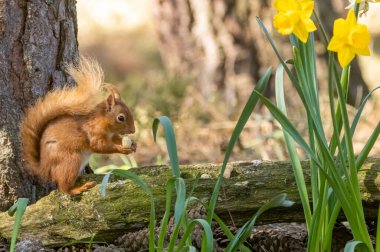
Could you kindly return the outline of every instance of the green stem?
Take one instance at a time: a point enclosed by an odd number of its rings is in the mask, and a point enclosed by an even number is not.
[[[313,14],[316,20],[318,28],[320,28],[317,30],[320,30],[322,34],[323,40],[324,43],[326,48],[327,48],[329,40],[329,39],[326,32],[320,19],[318,15],[315,10],[313,10]]]
[[[347,99],[349,88],[350,67],[350,64],[342,69],[341,79],[341,83],[344,94],[345,101],[347,101]]]
[[[359,11],[360,3],[356,3],[354,7],[354,12],[357,19],[358,17]]]

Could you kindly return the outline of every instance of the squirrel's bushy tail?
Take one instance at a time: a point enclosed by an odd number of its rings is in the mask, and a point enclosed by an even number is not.
[[[44,169],[40,169],[39,165],[40,161],[40,140],[44,130],[50,121],[65,115],[86,115],[97,105],[101,98],[101,90],[103,82],[103,71],[96,61],[81,57],[77,66],[70,66],[65,70],[74,78],[77,83],[77,87],[67,87],[49,92],[46,96],[38,100],[33,106],[28,109],[22,122],[20,130],[21,134],[21,140],[23,147],[23,154],[27,167],[33,174],[38,175],[43,179],[47,180],[49,175]]]

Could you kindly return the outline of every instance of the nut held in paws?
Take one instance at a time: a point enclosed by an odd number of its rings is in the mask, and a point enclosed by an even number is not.
[[[122,138],[122,146],[128,148],[130,148],[132,146],[133,140],[126,135],[125,134]]]

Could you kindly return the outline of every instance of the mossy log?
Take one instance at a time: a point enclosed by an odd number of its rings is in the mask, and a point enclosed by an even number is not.
[[[79,196],[73,198],[56,191],[54,191],[34,204],[28,207],[23,217],[19,237],[31,237],[39,239],[46,245],[60,245],[73,240],[89,240],[96,233],[96,240],[112,241],[117,237],[129,231],[135,231],[147,226],[149,219],[150,202],[145,192],[132,182],[113,178],[113,182],[109,183],[107,187],[107,193],[105,197],[100,196],[100,184]],[[293,207],[272,209],[259,218],[262,223],[291,222],[303,220],[303,211],[300,202],[290,162],[269,162],[253,161],[251,162],[235,162],[228,165],[228,177],[224,180],[217,206],[217,213],[228,222],[233,218],[235,224],[243,223],[250,217],[269,199],[283,192],[287,193],[288,198],[296,202]],[[359,174],[361,192],[368,219],[375,219],[380,198],[380,158],[370,158],[364,165]],[[182,176],[190,189],[198,173],[202,175],[194,191],[194,196],[206,202],[210,197],[221,166],[217,164],[202,164],[200,165],[187,165],[181,166]],[[150,166],[133,169],[151,188],[155,197],[155,204],[158,217],[162,216],[165,204],[166,181],[172,176],[171,171],[167,166]],[[9,216],[5,213],[0,213],[0,236],[10,237],[14,218]],[[310,185],[308,163],[306,161],[302,163],[305,173],[306,183]],[[97,180],[99,183],[103,176],[87,175],[81,180]]]

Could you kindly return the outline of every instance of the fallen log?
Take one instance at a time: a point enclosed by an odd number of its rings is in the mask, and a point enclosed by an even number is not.
[[[119,180],[115,178],[107,187],[107,193],[105,197],[100,196],[100,184],[79,196],[71,197],[56,191],[41,199],[35,204],[28,207],[23,217],[19,238],[31,237],[40,240],[46,245],[58,246],[74,240],[89,240],[95,235],[97,240],[111,241],[125,233],[138,230],[147,226],[149,219],[150,202],[144,191],[130,181]],[[253,161],[251,162],[235,162],[228,165],[228,173],[219,196],[216,212],[228,223],[232,218],[235,224],[241,224],[249,218],[269,199],[283,192],[287,193],[289,199],[296,202],[292,207],[272,209],[260,217],[260,223],[294,222],[303,221],[303,213],[290,162],[283,162]],[[368,220],[376,217],[378,205],[380,201],[380,158],[369,158],[358,174],[362,197]],[[198,165],[181,165],[181,174],[190,189],[198,174],[202,175],[194,191],[194,196],[205,202],[209,200],[220,169],[220,164],[202,164]],[[155,198],[156,211],[159,219],[162,215],[165,205],[165,193],[167,180],[172,176],[171,171],[167,166],[149,166],[130,170],[137,174],[150,186]],[[5,213],[0,213],[0,237],[10,238],[14,218],[9,216]],[[306,183],[310,185],[308,161],[302,162],[305,175]],[[100,183],[102,176],[88,175],[81,178],[87,181],[96,180]]]

